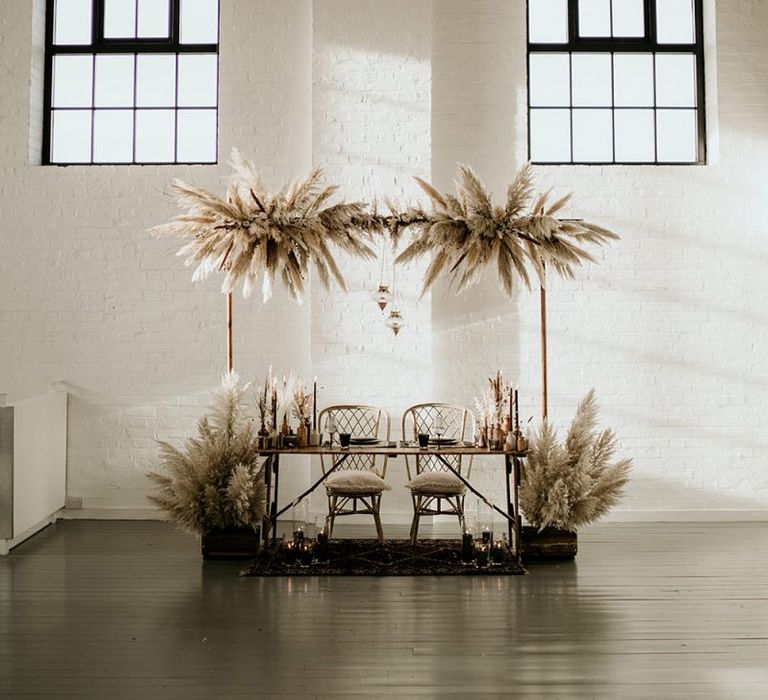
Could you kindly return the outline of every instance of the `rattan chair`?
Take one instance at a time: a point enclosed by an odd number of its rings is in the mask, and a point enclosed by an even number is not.
[[[321,466],[325,475],[331,467],[338,464],[337,469],[324,481],[328,500],[328,536],[332,536],[335,519],[344,515],[369,514],[373,516],[379,541],[383,543],[384,539],[380,516],[381,493],[390,488],[385,481],[387,462],[387,455],[333,455],[331,464],[329,456],[321,455]],[[391,426],[390,414],[379,408],[363,405],[335,405],[326,408],[319,414],[319,425],[324,427],[328,416],[333,415],[338,433],[350,433],[352,437],[366,437],[389,441]]]
[[[436,455],[418,455],[413,457],[406,456],[406,465],[409,482],[407,486],[411,491],[414,513],[410,535],[411,543],[416,544],[420,517],[427,515],[457,515],[462,532],[465,526],[464,515],[464,496],[466,487],[446,466]],[[425,403],[412,406],[405,410],[402,419],[402,434],[404,439],[416,440],[419,433],[435,436],[434,425],[437,418],[441,417],[446,425],[442,438],[462,441],[466,438],[469,424],[473,425],[471,412],[462,406],[440,403]],[[473,460],[470,456],[466,471],[462,471],[463,463],[461,455],[444,455],[443,459],[465,478],[469,477]]]

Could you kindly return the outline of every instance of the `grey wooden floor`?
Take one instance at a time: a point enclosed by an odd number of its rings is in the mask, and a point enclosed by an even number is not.
[[[303,578],[265,579],[236,577],[237,562],[201,562],[195,539],[159,522],[65,521],[50,527],[0,561],[0,698],[21,698],[410,698],[768,698],[768,524],[658,524],[598,526],[580,533],[580,555],[575,563],[531,566],[529,576],[506,578]]]

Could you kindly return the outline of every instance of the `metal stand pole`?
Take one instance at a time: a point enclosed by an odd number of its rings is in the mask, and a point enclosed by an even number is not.
[[[232,292],[228,292],[226,296],[226,367],[229,374],[233,369],[233,340],[232,331],[233,327],[232,312]]]
[[[546,290],[542,285],[540,288],[540,318],[541,340],[541,359],[542,381],[542,418],[547,418],[548,412],[548,377],[547,354],[547,332],[546,309]]]

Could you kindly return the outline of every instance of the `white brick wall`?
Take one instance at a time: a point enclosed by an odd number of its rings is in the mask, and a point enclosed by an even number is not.
[[[83,498],[85,506],[146,507],[146,471],[157,456],[153,436],[177,438],[191,432],[224,368],[224,301],[215,280],[192,287],[189,272],[174,255],[179,243],[151,238],[145,229],[170,218],[176,210],[167,188],[174,177],[219,190],[230,170],[225,161],[235,144],[259,162],[267,179],[278,184],[311,168],[311,6],[301,0],[273,3],[222,2],[220,149],[222,163],[217,166],[45,167],[27,165],[31,39],[33,28],[32,3],[3,0],[0,4],[0,83],[3,87],[0,133],[0,189],[3,253],[0,257],[0,386],[11,395],[34,394],[56,378],[66,380],[72,393],[69,424],[68,495]],[[298,307],[279,292],[269,305],[235,297],[235,367],[246,379],[263,372],[269,364],[309,372],[310,306]]]
[[[601,264],[584,268],[575,281],[552,280],[550,287],[550,413],[557,422],[568,420],[580,395],[596,386],[606,423],[614,426],[637,466],[624,510],[768,509],[764,425],[768,422],[766,293],[761,270],[768,255],[768,234],[761,211],[767,198],[768,95],[766,84],[768,5],[758,0],[719,3],[707,27],[718,35],[709,88],[711,165],[703,167],[538,167],[539,185],[577,193],[572,213],[608,225],[624,236],[601,255]],[[153,240],[145,230],[175,213],[167,188],[172,176],[219,189],[229,166],[48,168],[31,165],[39,132],[39,61],[33,49],[34,4],[0,0],[0,198],[2,253],[0,257],[0,390],[20,396],[35,393],[57,378],[71,385],[68,493],[90,506],[144,506],[145,472],[155,457],[154,436],[179,437],[190,431],[223,367],[223,302],[214,280],[193,288],[171,242]],[[524,3],[501,0],[263,0],[222,0],[220,153],[223,161],[234,144],[252,156],[275,184],[322,163],[348,199],[386,195],[405,201],[420,196],[409,176],[431,176],[440,187],[449,186],[457,159],[472,164],[498,195],[526,154]],[[246,377],[262,372],[269,363],[321,377],[324,402],[367,400],[390,409],[397,426],[403,406],[431,397],[468,403],[497,366],[519,381],[526,414],[538,412],[539,366],[537,293],[523,291],[510,303],[489,282],[457,299],[440,292],[419,302],[420,266],[400,276],[407,329],[393,339],[368,294],[378,281],[378,267],[345,263],[350,295],[314,288],[302,308],[279,293],[268,306],[236,298],[236,366]],[[400,462],[393,463],[386,509],[393,519],[409,511]],[[490,486],[495,474],[480,468],[477,478]],[[307,479],[299,465],[294,486]]]
[[[420,0],[315,0],[314,11],[313,161],[325,166],[329,179],[341,185],[348,199],[386,197],[404,203],[418,194],[411,176],[430,177],[430,91],[431,3]],[[414,265],[406,274],[398,270],[397,289],[407,327],[396,337],[384,325],[384,317],[371,297],[379,283],[380,265],[347,261],[343,268],[351,292],[347,296],[334,289],[329,295],[316,283],[313,287],[312,332],[313,372],[327,388],[323,393],[323,403],[372,403],[384,407],[392,416],[394,437],[400,435],[400,417],[405,407],[432,396],[430,362],[431,328],[429,299],[418,303],[422,265]],[[404,518],[412,509],[402,459],[391,463],[387,475],[394,489],[385,495],[389,517]]]

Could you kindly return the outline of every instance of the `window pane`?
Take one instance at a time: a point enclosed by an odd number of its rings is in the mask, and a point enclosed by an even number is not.
[[[616,53],[614,57],[614,105],[619,106],[654,106],[653,76],[653,56],[649,54],[622,54]]]
[[[611,89],[612,85],[611,70],[611,54],[592,54],[581,53],[572,55],[573,106],[611,106]]]
[[[138,0],[138,29],[137,36],[140,38],[167,38],[169,35],[169,7],[168,0]]]
[[[529,73],[530,99],[531,106],[570,106],[570,81],[569,54],[551,53],[531,54],[530,55]]]
[[[57,107],[90,107],[92,103],[92,55],[58,55],[53,57],[53,87],[52,106]]]
[[[180,29],[180,43],[218,43],[218,0],[181,0]]]
[[[92,22],[92,0],[55,0],[53,43],[58,45],[91,44]]]
[[[657,106],[666,107],[680,106],[685,107],[695,107],[695,63],[694,56],[690,54],[656,54],[656,94]]]
[[[659,162],[693,162],[697,161],[696,110],[670,110],[658,109],[657,114],[657,138],[658,158]]]
[[[136,162],[172,162],[174,158],[174,121],[175,114],[174,110],[136,110]]]
[[[104,38],[134,38],[136,35],[136,4],[135,0],[104,0]]]
[[[556,109],[530,109],[530,152],[531,160],[538,162],[570,162],[570,110]]]
[[[181,162],[216,162],[216,133],[217,127],[216,110],[187,110],[179,109],[178,114],[178,149],[177,160]]]
[[[67,110],[63,111],[53,110],[52,115],[51,144],[52,142],[51,163],[77,163],[90,162],[91,132],[91,110]]]
[[[599,110],[590,110],[578,109],[573,111],[573,158],[575,162],[611,162],[613,158],[612,133],[612,110],[607,109]]]
[[[141,55],[137,56],[136,95],[136,106],[155,107],[175,106],[176,59],[175,55],[168,55]]]
[[[614,37],[641,37],[645,35],[645,27],[644,4],[643,0],[612,0],[612,28]]]
[[[644,162],[653,162],[655,158],[654,129],[654,113],[652,109],[640,110],[626,110],[615,110],[615,158],[617,162],[625,163]]]
[[[217,106],[217,56],[213,54],[192,54],[190,55],[180,55],[178,67],[179,74],[178,101],[178,106]]]
[[[610,6],[610,0],[578,0],[579,37],[606,37],[611,35]]]
[[[657,24],[657,39],[659,43],[692,43],[694,39],[694,19],[693,0],[656,0]]]
[[[132,161],[133,121],[133,110],[96,110],[94,114],[94,142],[93,163],[123,163]]]
[[[536,43],[566,43],[568,36],[567,7],[567,0],[529,0],[528,10],[529,14],[529,42]]]
[[[103,54],[96,57],[95,107],[129,107],[133,105],[134,66],[134,55],[121,55]]]

